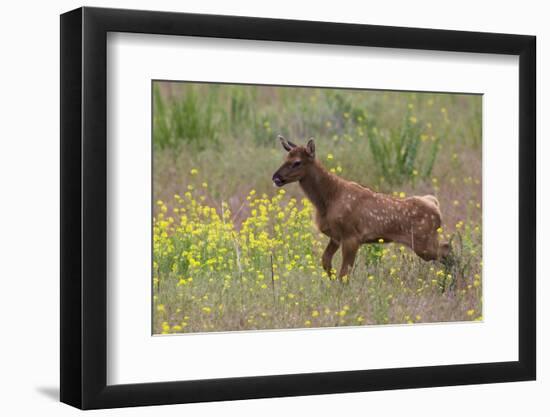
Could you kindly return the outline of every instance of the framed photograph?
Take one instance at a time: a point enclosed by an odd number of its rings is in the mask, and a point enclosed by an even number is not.
[[[84,7],[61,15],[61,401],[83,409],[103,408],[534,380],[536,373],[535,37],[529,36],[228,16],[92,8]]]

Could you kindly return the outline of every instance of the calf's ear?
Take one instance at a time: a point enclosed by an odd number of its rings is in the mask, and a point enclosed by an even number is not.
[[[284,149],[288,152],[293,148],[297,146],[293,143],[284,138],[282,135],[278,135],[278,139],[279,139]]]
[[[315,157],[315,145],[313,137],[312,139],[311,137],[307,143],[306,148],[306,149],[309,155],[313,158]]]

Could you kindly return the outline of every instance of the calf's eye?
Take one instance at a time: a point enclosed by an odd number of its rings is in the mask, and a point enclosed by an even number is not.
[[[301,161],[296,161],[292,163],[292,168],[295,168],[301,165]]]

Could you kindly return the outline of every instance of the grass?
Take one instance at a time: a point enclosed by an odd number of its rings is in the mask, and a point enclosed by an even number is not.
[[[409,180],[415,181],[419,179],[424,180],[431,177],[434,164],[440,148],[440,139],[432,134],[422,132],[422,127],[417,125],[417,118],[408,111],[401,126],[380,131],[374,126],[367,138],[376,168],[380,176],[391,184],[400,184]],[[427,129],[431,129],[431,123],[427,123]],[[429,138],[431,140],[425,145]]]
[[[162,82],[154,85],[154,253],[153,263],[154,333],[168,333],[241,330],[476,320],[482,318],[481,137],[481,100],[479,96],[320,89],[206,85]],[[313,208],[295,183],[277,192],[269,180],[285,156],[275,139],[279,132],[299,143],[314,135],[319,159],[333,172],[376,189],[399,196],[432,193],[440,200],[444,221],[441,238],[453,240],[453,262],[423,262],[407,248],[393,244],[363,245],[348,283],[343,284],[328,277],[320,267],[320,256],[328,240],[314,229],[312,221]],[[339,252],[332,266],[339,267]]]

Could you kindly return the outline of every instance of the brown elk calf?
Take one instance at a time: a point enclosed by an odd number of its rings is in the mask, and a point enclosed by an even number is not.
[[[442,259],[449,254],[449,243],[440,243],[437,230],[441,225],[441,215],[438,201],[433,195],[417,196],[401,199],[375,192],[354,182],[343,179],[327,171],[315,157],[315,144],[311,138],[306,146],[298,146],[279,135],[282,146],[288,153],[285,161],[272,177],[274,184],[279,187],[298,181],[304,193],[316,208],[316,222],[319,230],[331,239],[322,256],[322,266],[330,275],[332,259],[338,248],[342,247],[342,264],[339,273],[340,278],[347,276],[353,266],[358,249],[362,244],[378,242],[381,238],[385,242],[398,242],[411,248],[418,256],[427,261]]]

